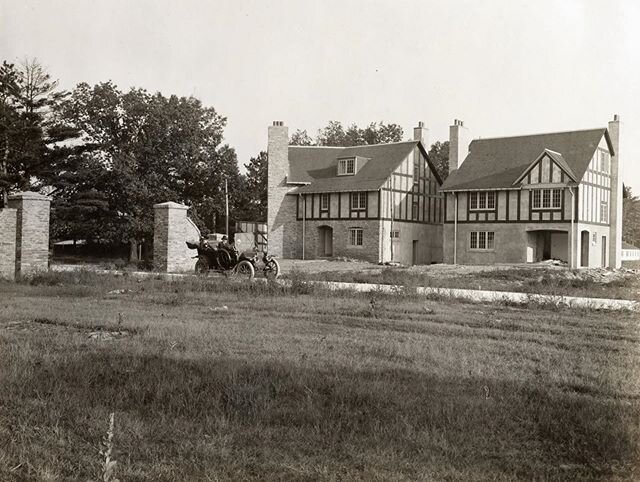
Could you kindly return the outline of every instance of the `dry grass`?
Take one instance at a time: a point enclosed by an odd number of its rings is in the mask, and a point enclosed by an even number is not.
[[[463,266],[459,271],[450,265],[436,265],[408,268],[398,267],[375,270],[355,270],[299,272],[303,279],[311,280],[374,283],[408,286],[421,286],[439,288],[453,288],[519,292],[557,296],[570,296],[604,298],[627,299],[640,301],[640,274],[631,272],[622,272],[614,273],[598,270],[571,270],[560,268],[527,267],[523,266],[508,268],[504,267],[467,270]]]
[[[99,453],[110,413],[116,413],[110,458],[119,461],[113,476],[123,481],[152,480],[634,480],[640,479],[640,364],[637,314],[531,310],[511,307],[425,301],[412,296],[314,292],[299,279],[291,286],[233,284],[226,280],[189,279],[177,282],[71,273],[41,276],[30,283],[0,285],[0,480],[94,480],[102,473],[104,460]],[[114,333],[110,338],[89,338],[96,331]]]

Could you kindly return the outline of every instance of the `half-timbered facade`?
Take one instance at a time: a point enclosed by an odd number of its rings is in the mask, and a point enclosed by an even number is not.
[[[442,228],[444,205],[443,196],[439,191],[441,181],[429,159],[423,143],[426,130],[421,124],[414,131],[414,140],[387,144],[343,147],[288,146],[288,129],[279,122],[269,128],[269,201],[268,205],[269,251],[279,256],[308,259],[338,257],[363,259],[375,262],[395,261],[404,264],[425,264],[442,261]]]
[[[555,259],[569,263],[573,267],[620,266],[620,231],[621,185],[618,174],[619,164],[617,149],[619,122],[617,115],[607,128],[559,133],[503,138],[473,140],[469,146],[468,154],[459,168],[454,170],[441,188],[446,194],[444,237],[444,261],[450,263],[473,264],[518,263]]]

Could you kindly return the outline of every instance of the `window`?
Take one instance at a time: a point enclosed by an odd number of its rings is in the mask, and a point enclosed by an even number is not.
[[[419,176],[420,168],[419,161],[418,159],[414,161],[414,167],[413,180],[414,184],[418,184],[419,182]]]
[[[609,222],[608,218],[609,212],[608,201],[601,201],[600,208],[600,222],[603,223],[607,223]]]
[[[338,175],[355,175],[355,158],[347,158],[345,159],[339,159],[338,164]]]
[[[602,150],[600,152],[600,170],[605,173],[609,174],[609,155],[606,151]]]
[[[495,210],[495,203],[496,195],[494,191],[485,192],[470,192],[470,210]]]
[[[561,206],[561,190],[557,189],[537,189],[533,191],[533,209],[559,209]]]
[[[533,208],[541,208],[541,191],[539,190],[534,190],[533,193]]]
[[[478,197],[478,209],[481,210],[486,209],[486,193],[476,193]]]
[[[349,231],[349,242],[350,246],[362,246],[363,244],[363,229],[361,228],[350,228]]]
[[[322,193],[320,199],[320,210],[323,211],[328,211],[329,209],[329,194],[325,193]]]
[[[495,232],[470,232],[470,249],[473,250],[486,251],[495,249]]]
[[[355,192],[351,194],[351,209],[360,211],[361,210],[366,210],[367,206],[367,192]]]
[[[470,195],[470,209],[473,210],[477,210],[478,208],[478,199],[477,197],[478,193],[476,192],[472,192],[468,195]]]
[[[487,249],[494,249],[494,232],[487,232]]]
[[[592,235],[592,245],[596,245],[597,243],[597,232],[594,232]]]
[[[393,230],[390,232],[390,236],[392,240],[401,238],[400,237],[400,231],[398,230]]]
[[[495,192],[491,191],[486,193],[487,195],[487,209],[495,209]]]
[[[419,204],[416,202],[415,201],[412,205],[412,220],[418,220]]]

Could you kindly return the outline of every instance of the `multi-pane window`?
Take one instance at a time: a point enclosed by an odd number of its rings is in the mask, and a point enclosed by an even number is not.
[[[363,244],[363,229],[361,228],[350,228],[349,231],[349,244],[352,246],[362,246]]]
[[[351,175],[355,174],[355,158],[348,158],[346,159],[340,159],[338,162],[338,175]]]
[[[470,192],[470,210],[495,210],[495,191],[485,191],[483,192]]]
[[[489,192],[487,192],[487,209],[495,209],[495,192],[491,191]]]
[[[537,189],[533,191],[533,209],[557,209],[561,208],[561,190],[557,189]]]
[[[323,211],[328,211],[329,209],[329,194],[327,193],[322,193],[320,197],[320,210]]]
[[[495,246],[495,236],[494,232],[486,232],[483,231],[479,232],[470,232],[470,250],[493,250]]]
[[[367,206],[367,192],[355,192],[351,194],[351,210],[366,210]]]
[[[601,201],[600,208],[600,222],[603,223],[608,223],[609,221],[609,210],[608,201]]]
[[[418,202],[414,202],[412,205],[412,220],[418,220],[419,205]]]
[[[413,180],[414,184],[418,184],[419,183],[419,179],[420,167],[419,160],[415,160],[414,163],[414,167]]]
[[[599,150],[600,157],[600,161],[599,170],[603,172],[608,174],[609,172],[609,159],[610,161],[609,153],[603,150]],[[597,168],[596,166],[596,170],[598,170]]]
[[[390,233],[390,237],[393,239],[399,239],[400,237],[400,231],[398,230],[392,230]]]

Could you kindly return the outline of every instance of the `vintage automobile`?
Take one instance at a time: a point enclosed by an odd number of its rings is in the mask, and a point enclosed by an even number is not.
[[[240,253],[233,244],[228,243],[225,236],[222,240],[216,244],[211,243],[206,239],[202,237],[198,243],[190,242],[186,242],[188,248],[197,250],[198,255],[193,257],[198,259],[195,265],[195,272],[199,274],[205,274],[212,270],[220,273],[237,275],[249,278],[253,278],[259,270],[258,262],[260,258],[258,253],[249,251]],[[274,279],[278,277],[280,273],[280,267],[278,262],[274,256],[270,256],[266,252],[262,254],[262,272],[266,278]]]

